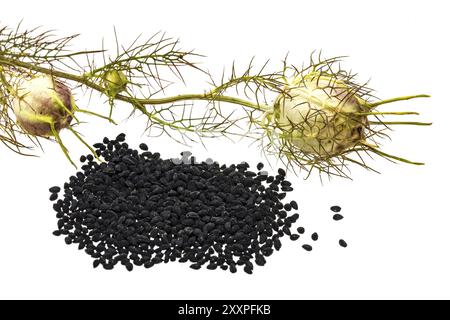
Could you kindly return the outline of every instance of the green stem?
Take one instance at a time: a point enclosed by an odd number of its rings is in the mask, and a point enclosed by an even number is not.
[[[217,95],[212,92],[201,94],[188,94],[178,95],[170,97],[160,98],[139,99],[132,97],[126,96],[119,94],[115,95],[115,99],[135,105],[136,101],[143,105],[153,105],[166,104],[189,100],[195,100],[212,101],[225,102],[233,104],[236,104],[254,109],[260,111],[269,111],[273,108],[267,105],[261,105],[245,100],[229,96]],[[18,60],[14,60],[2,57],[0,59],[0,64],[7,65],[14,67],[20,67],[37,72],[80,83],[97,91],[106,95],[107,95],[105,88],[93,82],[88,79],[88,74],[82,75],[76,75],[61,71],[51,69]]]
[[[53,122],[49,122],[52,133],[60,147],[66,157],[75,168],[77,168],[76,164],[73,161],[70,156],[68,152],[68,150],[63,143],[58,132],[55,127],[54,123]]]
[[[101,160],[98,156],[94,149],[81,137],[79,133],[75,131],[72,127],[67,128],[74,134],[76,138],[88,148],[96,159],[99,161],[101,161]]]
[[[399,122],[395,121],[389,122],[379,121],[371,121],[368,123],[375,125],[413,125],[424,126],[428,126],[432,125],[432,123],[416,122]]]
[[[417,112],[363,112],[359,113],[359,112],[354,114],[364,116],[377,115],[419,115],[419,113]]]
[[[383,152],[369,144],[363,143],[361,143],[365,146],[371,151],[383,157],[393,159],[402,162],[415,165],[424,165],[424,163],[418,162],[414,162],[406,159]]]
[[[271,110],[271,107],[264,105],[260,105],[241,99],[233,97],[213,94],[209,93],[203,94],[186,94],[169,97],[157,99],[138,99],[143,105],[150,104],[164,104],[178,102],[178,101],[195,100],[218,101],[241,105],[247,107],[260,111],[267,111]]]
[[[421,94],[419,95],[415,95],[398,97],[389,99],[383,100],[377,102],[371,103],[369,103],[369,107],[372,108],[374,108],[381,105],[399,101],[403,101],[418,98],[428,98],[432,96],[425,94]]]
[[[117,123],[110,117],[104,116],[102,115],[88,110],[77,108],[76,111],[78,112],[87,114],[95,116],[109,121],[115,125],[117,125]]]

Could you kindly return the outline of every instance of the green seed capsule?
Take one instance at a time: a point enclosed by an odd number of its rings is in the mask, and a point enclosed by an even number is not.
[[[117,94],[124,91],[125,90],[128,83],[128,80],[124,72],[116,70],[110,70],[105,73],[103,81],[104,85],[105,88],[108,95],[113,97]]]

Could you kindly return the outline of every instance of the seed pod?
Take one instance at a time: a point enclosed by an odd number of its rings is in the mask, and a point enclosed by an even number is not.
[[[49,137],[54,135],[62,129],[69,127],[73,117],[73,112],[75,109],[75,104],[70,89],[63,83],[47,75],[43,75],[21,80],[17,85],[15,97],[13,103],[13,110],[19,125],[28,133],[35,136]]]
[[[128,80],[126,76],[122,71],[115,70],[111,70],[106,72],[104,76],[103,83],[108,95],[112,97],[125,90],[128,83]]]
[[[373,101],[372,90],[365,85],[356,83],[354,75],[340,68],[339,58],[335,58],[323,60],[311,61],[311,65],[301,70],[295,69],[291,75],[284,74],[284,86],[275,101],[272,110],[268,109],[260,122],[267,138],[266,151],[281,156],[286,163],[288,168],[298,168],[312,172],[314,168],[323,174],[350,177],[344,170],[349,163],[356,164],[368,169],[372,169],[363,161],[360,153],[374,154],[384,158],[416,165],[423,165],[423,163],[411,161],[382,151],[378,139],[388,136],[384,131],[392,125],[430,125],[430,123],[403,121],[383,121],[383,116],[394,116],[417,115],[417,112],[400,111],[383,111],[376,108],[390,103],[418,98],[430,97],[424,94],[392,98],[384,100]]]
[[[285,138],[302,152],[309,153],[325,158],[338,154],[354,146],[365,139],[365,130],[368,126],[368,120],[366,115],[358,115],[371,111],[361,103],[359,98],[345,82],[334,79],[330,76],[322,76],[318,78],[308,76],[301,79],[296,79],[285,94],[280,95],[275,106],[275,113],[277,125],[288,133]]]

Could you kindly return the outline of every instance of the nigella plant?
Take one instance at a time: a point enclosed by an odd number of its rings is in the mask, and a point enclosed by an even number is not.
[[[148,120],[147,131],[152,134],[166,134],[179,142],[186,143],[221,136],[255,138],[266,153],[282,160],[289,168],[310,173],[316,169],[321,173],[349,177],[347,164],[352,163],[371,169],[364,160],[364,154],[372,154],[396,161],[419,164],[381,150],[379,142],[393,125],[429,125],[429,123],[406,121],[385,121],[383,116],[397,116],[418,115],[414,112],[378,110],[381,106],[398,101],[429,96],[423,94],[380,100],[374,97],[366,84],[357,83],[355,76],[340,67],[340,58],[323,59],[319,53],[306,67],[300,69],[284,60],[280,71],[268,72],[268,63],[256,69],[253,60],[241,73],[233,63],[230,73],[224,72],[219,80],[191,61],[202,57],[194,52],[180,49],[177,41],[160,34],[146,39],[137,38],[130,46],[121,45],[115,32],[117,50],[110,54],[106,49],[72,52],[68,46],[76,36],[56,38],[49,32],[41,32],[37,29],[21,31],[20,27],[14,30],[0,27],[0,141],[9,148],[21,154],[29,152],[20,136],[26,136],[39,145],[39,139],[49,137],[57,141],[70,161],[69,149],[64,145],[60,135],[60,130],[67,129],[89,148],[94,151],[75,128],[80,122],[75,113],[100,117],[114,124],[113,111],[124,103],[131,107],[131,111],[143,114]],[[211,88],[196,93],[165,96],[165,88],[175,80],[165,77],[170,74],[183,83],[188,83],[182,74],[182,68],[197,69],[201,74],[209,76]],[[106,100],[109,111],[105,114],[77,107],[74,90],[98,94]],[[198,106],[198,101],[205,101],[206,105]]]

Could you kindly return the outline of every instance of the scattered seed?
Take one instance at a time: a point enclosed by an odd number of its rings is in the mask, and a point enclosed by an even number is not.
[[[133,264],[131,263],[126,263],[125,266],[127,270],[131,272],[133,269]]]
[[[307,244],[303,244],[305,245],[302,245],[302,248],[307,251],[308,251],[308,252],[312,250],[312,246]]]
[[[346,248],[347,246],[347,245],[346,241],[345,241],[341,239],[340,241],[339,239],[339,244],[341,247]]]
[[[331,211],[336,212],[340,212],[341,211],[341,207],[339,206],[332,206],[330,209]]]
[[[305,228],[303,227],[299,227],[298,226],[297,231],[300,235],[305,233]]]
[[[298,205],[296,201],[291,201],[290,203],[291,207],[295,210],[298,210]]]
[[[343,216],[339,214],[335,214],[334,216],[333,214],[333,220],[338,221],[342,220],[344,218]]]
[[[115,140],[118,142],[124,142],[125,140],[126,135],[124,133],[120,133],[116,138]]]
[[[257,170],[262,170],[264,168],[264,164],[262,163],[258,163],[257,166]]]
[[[291,234],[290,239],[290,240],[295,241],[299,239],[301,237],[297,234]]]
[[[141,143],[139,146],[140,149],[144,151],[147,151],[148,150],[148,146],[144,143]]]
[[[288,181],[282,181],[281,184],[282,187],[291,187],[292,184]]]
[[[54,201],[58,199],[58,194],[56,193],[52,193],[49,198],[50,201]]]
[[[61,188],[57,186],[52,186],[54,187],[49,188],[50,193],[59,193],[61,190]]]
[[[313,241],[317,241],[319,237],[317,233],[315,231],[311,236],[311,238]]]

